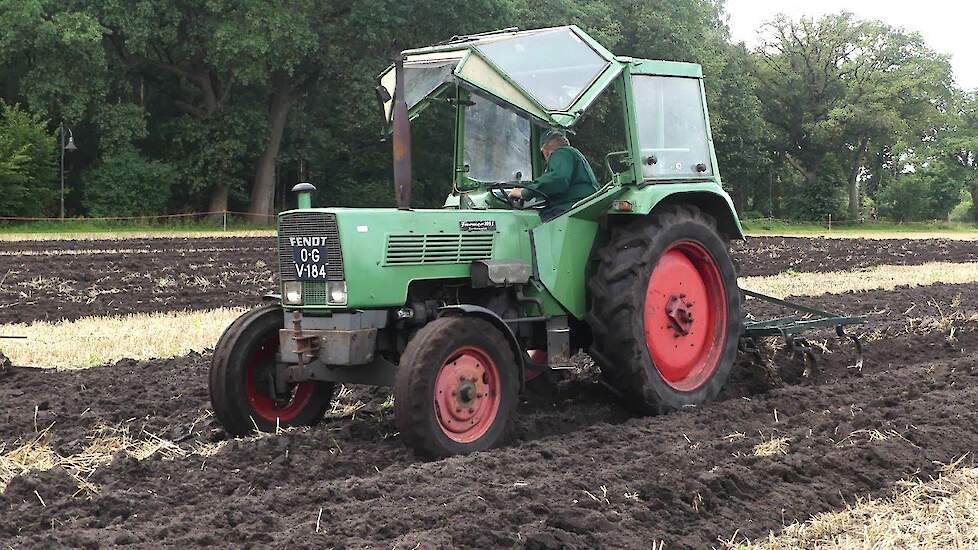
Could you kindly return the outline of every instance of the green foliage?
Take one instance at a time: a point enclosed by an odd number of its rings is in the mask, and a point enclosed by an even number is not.
[[[844,197],[841,186],[837,182],[824,178],[811,183],[798,181],[787,188],[785,206],[787,215],[791,219],[810,221],[826,220],[830,216],[837,221],[845,219],[842,208]]]
[[[285,207],[294,199],[281,191],[300,179],[317,184],[316,205],[391,206],[391,142],[382,142],[373,79],[400,49],[436,43],[451,37],[513,26],[524,28],[577,24],[617,54],[695,62],[703,64],[719,170],[739,209],[809,219],[844,216],[845,189],[861,182],[864,197],[854,192],[849,211],[880,209],[895,216],[897,200],[907,188],[927,189],[927,215],[943,218],[953,207],[956,184],[978,198],[978,126],[974,96],[952,95],[948,60],[929,49],[917,35],[842,13],[815,20],[777,20],[765,29],[765,46],[753,52],[731,42],[722,0],[476,0],[446,7],[443,1],[346,0],[324,3],[311,0],[81,0],[60,3],[47,0],[0,1],[0,65],[6,78],[0,84],[0,99],[24,105],[52,121],[65,120],[84,137],[70,167],[88,168],[81,183],[69,172],[69,189],[85,184],[75,215],[217,208],[247,209],[262,200]],[[452,130],[433,116],[422,116],[414,124],[415,203],[420,206],[439,206],[450,189]],[[56,146],[47,146],[47,165],[26,163],[5,135],[0,181],[20,191],[0,197],[5,212],[53,212],[51,163]],[[596,164],[621,141],[620,112],[608,101],[597,105],[580,124],[575,139]],[[948,177],[912,182],[900,175],[909,157],[915,165],[946,163]]]
[[[942,163],[923,167],[915,172],[902,175],[884,189],[879,196],[879,209],[881,214],[889,219],[897,221],[948,220],[952,209],[962,201],[962,186],[960,182],[953,179],[948,169]]]
[[[975,220],[978,215],[978,207],[976,207],[970,196],[966,196],[963,200],[953,208],[949,215],[950,222],[967,222]]]
[[[79,121],[91,113],[92,107],[105,92],[108,80],[106,55],[102,40],[104,30],[90,11],[67,9],[60,3],[37,0],[0,1],[0,63],[18,67],[21,73],[19,80],[20,95],[34,111],[41,112],[52,118],[58,116],[72,122]]]
[[[99,146],[102,151],[109,153],[128,147],[136,141],[145,138],[147,134],[146,119],[146,111],[137,104],[129,103],[117,103],[102,106],[93,118],[99,132]]]
[[[973,221],[978,225],[978,92],[973,92],[969,94],[962,93],[956,96],[951,111],[949,129],[940,136],[940,149],[947,159],[950,173],[961,181],[964,187],[969,193],[972,203]]]
[[[878,206],[881,214],[890,219],[901,222],[927,219],[931,209],[931,202],[928,197],[929,187],[927,180],[915,177],[901,177],[881,192]]]
[[[850,218],[859,216],[859,199],[856,189],[857,178],[872,151],[895,146],[900,140],[909,149],[941,125],[942,108],[950,95],[952,78],[948,59],[927,48],[920,36],[891,28],[879,22],[859,20],[846,13],[795,21],[781,17],[765,27],[767,39],[760,52],[757,76],[765,117],[777,131],[777,147],[810,185],[823,177],[823,170],[829,157],[835,157],[849,175],[838,182],[848,181]]]
[[[124,148],[113,153],[85,175],[86,184],[83,203],[90,215],[98,217],[151,215],[164,212],[171,195],[171,186],[176,176],[176,170],[170,165],[164,162],[146,159],[133,148]]]
[[[16,105],[9,106],[0,101],[0,216],[42,216],[55,213],[58,189],[55,156],[57,149],[56,137],[46,129],[46,122],[40,115],[28,113]]]

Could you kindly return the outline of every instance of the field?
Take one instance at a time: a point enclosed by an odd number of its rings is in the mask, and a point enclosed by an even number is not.
[[[855,369],[853,350],[826,333],[811,338],[823,348],[815,374],[807,377],[774,341],[765,346],[766,368],[742,356],[720,401],[654,418],[634,418],[618,406],[587,365],[555,390],[527,394],[513,443],[487,453],[430,462],[417,459],[399,441],[385,391],[346,387],[326,421],[317,427],[229,441],[209,412],[206,377],[210,356],[205,344],[179,356],[155,358],[153,322],[176,324],[186,312],[252,306],[274,286],[274,240],[268,236],[250,237],[0,242],[0,334],[45,334],[41,342],[4,344],[15,365],[0,374],[0,547],[194,546],[348,548],[702,548],[771,543],[771,547],[819,546],[816,536],[832,539],[833,524],[789,526],[821,513],[860,509],[857,500],[898,495],[905,480],[937,477],[948,463],[967,474],[978,444],[978,300],[978,246],[973,241],[942,239],[844,239],[757,237],[735,247],[741,275],[764,291],[800,282],[805,303],[832,311],[867,314],[870,320],[857,330],[865,344],[865,363]],[[49,327],[94,326],[106,315],[131,315],[120,322],[139,327],[131,357],[93,368],[80,369]],[[750,302],[747,311],[758,318],[779,314],[772,307]],[[973,517],[964,536],[978,537]],[[963,548],[978,543],[978,538],[958,538]],[[947,483],[939,488],[943,496],[959,491]],[[926,286],[897,286],[908,277]],[[172,317],[139,316],[153,312],[172,312]]]

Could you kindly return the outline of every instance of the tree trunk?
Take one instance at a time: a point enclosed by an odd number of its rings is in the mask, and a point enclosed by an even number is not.
[[[851,222],[859,221],[861,215],[859,186],[858,181],[854,178],[850,177],[848,184],[848,217]]]
[[[850,167],[848,182],[848,216],[850,221],[859,221],[861,214],[861,202],[860,198],[858,177],[861,170],[864,155],[868,146],[868,141],[864,139],[854,153],[854,157]]]
[[[973,215],[975,224],[978,225],[978,182],[973,182],[968,185],[968,190],[972,198],[973,205],[972,210]]]
[[[745,186],[738,182],[733,184],[732,189],[733,192],[732,197],[736,211],[741,215],[746,211],[747,202],[747,198]]]
[[[215,185],[211,193],[208,211],[212,213],[210,218],[218,219],[223,217],[222,213],[228,211],[228,202],[230,186],[227,183],[221,182]]]
[[[275,166],[285,128],[291,100],[289,83],[281,83],[273,90],[269,105],[269,122],[270,132],[263,151],[259,158],[256,173],[250,195],[249,213],[253,215],[254,223],[266,222],[269,216],[273,215],[275,184]]]

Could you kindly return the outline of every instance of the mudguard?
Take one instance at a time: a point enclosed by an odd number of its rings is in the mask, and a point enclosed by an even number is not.
[[[518,366],[521,391],[525,384],[525,375],[527,354],[510,326],[497,314],[493,311],[484,307],[470,304],[458,304],[439,308],[439,317],[449,315],[478,317],[487,320],[499,329],[509,342]]]

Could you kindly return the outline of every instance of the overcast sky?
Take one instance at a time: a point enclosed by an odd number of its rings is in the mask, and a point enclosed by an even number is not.
[[[758,42],[757,29],[780,12],[796,20],[802,15],[817,17],[824,14],[848,11],[862,18],[879,20],[892,26],[919,32],[932,49],[950,55],[956,80],[959,86],[968,89],[978,89],[978,2],[971,0],[930,0],[924,1],[888,0],[727,0],[726,5],[733,40],[746,42],[749,47],[754,47]]]

